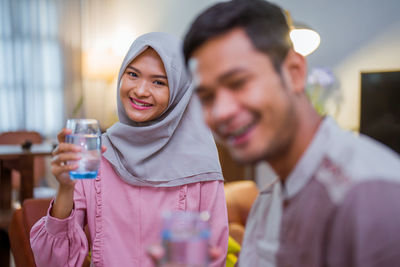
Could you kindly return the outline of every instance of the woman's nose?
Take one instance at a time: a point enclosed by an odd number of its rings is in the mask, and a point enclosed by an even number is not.
[[[138,81],[134,89],[134,93],[139,97],[146,97],[150,95],[150,89],[146,81]]]

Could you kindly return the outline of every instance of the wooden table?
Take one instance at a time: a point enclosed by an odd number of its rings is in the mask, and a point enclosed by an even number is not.
[[[12,195],[11,176],[11,170],[14,169],[19,171],[21,175],[19,198],[21,205],[25,199],[33,197],[34,177],[34,156],[47,156],[52,154],[53,146],[45,143],[41,144],[33,144],[30,150],[23,150],[20,145],[0,145],[0,266],[9,266],[10,246],[8,236],[8,230],[10,223],[13,210],[11,206]]]
[[[11,197],[12,193],[11,182],[11,170],[15,169],[19,171],[21,175],[21,183],[19,195],[20,204],[27,198],[33,198],[34,176],[34,156],[46,156],[51,155],[53,148],[51,144],[44,143],[42,144],[33,144],[30,150],[23,150],[20,145],[0,145],[0,211],[6,211],[11,209]]]

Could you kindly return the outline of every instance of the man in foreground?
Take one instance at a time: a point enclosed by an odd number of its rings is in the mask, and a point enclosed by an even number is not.
[[[241,162],[267,161],[278,175],[280,180],[260,192],[246,223],[246,231],[239,261],[239,266],[380,266],[400,266],[400,161],[398,155],[381,144],[363,136],[358,137],[339,128],[331,117],[319,117],[305,95],[306,65],[305,58],[295,52],[289,37],[289,29],[283,11],[273,4],[260,0],[234,0],[216,4],[205,11],[194,21],[186,35],[184,43],[184,55],[197,86],[197,93],[202,103],[205,120],[218,139],[227,146],[234,157]]]

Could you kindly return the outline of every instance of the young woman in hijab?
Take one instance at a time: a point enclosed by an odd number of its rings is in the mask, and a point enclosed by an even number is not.
[[[210,132],[204,124],[198,100],[192,93],[193,89],[182,58],[180,43],[176,38],[164,33],[149,33],[138,38],[131,46],[123,62],[119,73],[117,102],[119,121],[106,131],[101,140],[106,149],[103,155],[98,177],[92,180],[70,180],[68,172],[77,166],[62,163],[77,158],[75,147],[63,141],[69,130],[63,129],[58,136],[60,144],[55,150],[52,162],[52,172],[59,182],[59,188],[56,198],[51,204],[48,214],[37,222],[31,231],[31,245],[38,266],[81,266],[89,249],[88,243],[83,228],[87,224],[90,232],[91,258],[93,266],[153,266],[152,262],[147,253],[148,247],[160,241],[161,215],[163,210],[208,211],[210,215],[211,234],[210,245],[220,247],[223,251],[220,258],[212,262],[211,266],[223,266],[227,249],[228,233],[226,205],[223,188],[223,179],[216,147]]]

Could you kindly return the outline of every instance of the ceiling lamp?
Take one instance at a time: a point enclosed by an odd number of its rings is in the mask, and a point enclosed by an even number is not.
[[[294,46],[294,50],[304,56],[308,55],[315,51],[318,47],[320,43],[320,37],[318,33],[312,29],[306,26],[297,23],[293,23],[290,15],[289,11],[286,11],[287,20],[290,28],[290,37]]]

